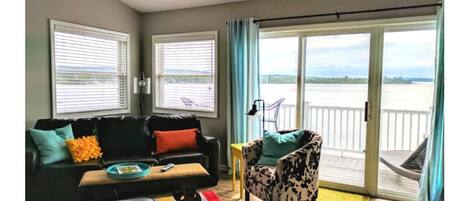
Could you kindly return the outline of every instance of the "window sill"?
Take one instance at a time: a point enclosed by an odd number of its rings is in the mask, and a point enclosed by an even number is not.
[[[82,112],[70,113],[62,114],[58,114],[54,113],[53,116],[53,118],[63,119],[78,118],[89,118],[106,116],[121,115],[127,115],[131,114],[131,113],[130,109],[119,109],[117,110],[110,110],[98,111]]]
[[[157,108],[153,108],[153,113],[156,114],[194,114],[198,117],[209,118],[218,119],[218,113],[215,109],[215,112],[208,112],[191,110],[175,109]]]

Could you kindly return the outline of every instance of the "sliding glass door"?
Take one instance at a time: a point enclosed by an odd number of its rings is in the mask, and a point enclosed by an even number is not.
[[[366,142],[366,123],[364,119],[364,108],[368,98],[368,85],[370,42],[370,33],[355,33],[351,34],[318,35],[305,37],[305,58],[303,128],[316,131],[322,134],[324,140],[320,164],[320,179],[324,181],[363,187],[365,170],[364,166]]]
[[[434,66],[436,33],[435,29],[429,28],[420,29],[412,28],[403,30],[397,29],[389,29],[384,31],[383,59],[383,71],[381,105],[380,148],[379,181],[379,192],[404,194],[410,197],[415,197],[418,190],[418,181],[425,154],[425,140],[431,132],[431,117],[433,104]]]
[[[297,92],[298,88],[297,84],[298,44],[298,37],[280,37],[276,38],[272,38],[262,39],[259,46],[260,50],[259,58],[261,58],[259,63],[260,67],[260,89],[260,97],[266,101],[266,118],[267,120],[265,126],[267,130],[290,129],[296,128],[296,114]]]
[[[317,25],[301,27],[267,29],[268,31],[261,33],[260,52],[261,96],[270,105],[278,100],[283,100],[278,107],[277,119],[269,119],[266,128],[270,130],[282,130],[295,128],[310,129],[323,135],[323,142],[319,167],[320,186],[380,196],[392,199],[414,199],[417,195],[418,181],[390,166],[401,167],[403,161],[395,163],[395,157],[386,158],[390,152],[411,154],[423,143],[431,128],[430,120],[432,103],[434,62],[434,21],[431,17],[396,19]],[[404,169],[416,173],[418,170]]]

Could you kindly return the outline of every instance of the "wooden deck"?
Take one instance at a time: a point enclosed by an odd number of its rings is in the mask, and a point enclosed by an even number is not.
[[[320,180],[351,185],[362,187],[364,186],[364,169],[365,167],[364,154],[356,154],[351,156],[330,154],[321,154],[319,173]],[[380,162],[379,173],[379,190],[389,192],[397,192],[409,195],[413,195],[417,196],[418,188],[418,182],[413,180],[408,179],[396,174],[390,169],[381,163]]]

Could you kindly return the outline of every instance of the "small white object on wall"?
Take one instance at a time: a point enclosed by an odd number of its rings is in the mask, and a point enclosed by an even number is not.
[[[144,75],[143,71],[140,78],[134,77],[133,84],[133,90],[134,94],[150,94],[151,92],[151,78],[149,77],[145,77],[145,73]]]

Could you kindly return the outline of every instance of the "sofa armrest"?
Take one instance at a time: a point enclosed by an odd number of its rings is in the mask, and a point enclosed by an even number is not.
[[[26,173],[34,173],[36,170],[38,166],[38,154],[37,150],[30,149],[26,149],[25,155],[26,167]]]
[[[26,174],[35,172],[39,165],[39,152],[31,136],[30,135],[29,131],[26,131],[25,136],[25,156]]]
[[[289,200],[298,196],[310,196],[311,192],[313,193],[313,197],[316,198],[319,185],[319,177],[318,172],[320,156],[322,141],[322,137],[318,134],[313,137],[314,138],[299,149],[279,159],[276,168],[276,183],[277,189],[282,189],[282,192],[276,191],[272,193],[279,195],[280,200]],[[300,188],[297,186],[303,186]]]
[[[262,139],[259,139],[252,141],[243,146],[242,151],[242,153],[244,161],[244,167],[246,167],[251,166],[256,164],[260,157],[261,156],[263,143]]]
[[[35,187],[34,187],[36,171],[39,165],[39,155],[38,151],[34,148],[32,148],[26,147],[25,158],[25,168],[26,186],[25,184],[26,190],[26,200],[33,200],[34,198],[34,191]]]
[[[220,153],[220,144],[219,140],[214,137],[210,136],[201,136],[199,142],[198,141],[199,145],[201,151],[208,156],[209,156],[209,170],[208,170],[210,174],[210,185],[216,185],[218,181],[219,177],[219,173]]]

